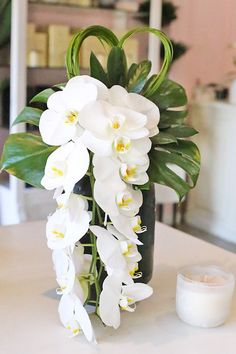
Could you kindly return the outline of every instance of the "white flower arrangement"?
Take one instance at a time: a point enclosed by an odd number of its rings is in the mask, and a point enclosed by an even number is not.
[[[196,145],[183,139],[196,133],[194,129],[182,124],[187,111],[172,109],[186,104],[186,96],[181,86],[165,78],[172,54],[170,41],[163,33],[155,29],[141,28],[130,32],[119,41],[111,31],[99,26],[92,26],[75,35],[68,50],[67,60],[68,82],[46,90],[33,98],[30,104],[39,103],[45,108],[26,107],[16,119],[15,124],[24,122],[39,126],[40,136],[29,133],[11,134],[5,145],[1,161],[3,169],[33,185],[55,191],[54,196],[57,202],[57,210],[48,217],[46,229],[47,243],[52,252],[52,257],[58,285],[57,292],[61,297],[59,305],[59,315],[62,323],[73,337],[82,331],[90,343],[96,341],[90,318],[86,310],[86,305],[93,305],[96,313],[105,325],[118,328],[120,324],[120,311],[135,312],[137,302],[145,299],[152,295],[153,291],[149,285],[140,282],[141,273],[139,267],[141,256],[138,248],[143,246],[138,236],[148,229],[143,226],[139,212],[143,202],[142,189],[148,189],[153,182],[164,184],[174,188],[181,199],[196,182],[199,171],[199,154]],[[122,46],[128,37],[137,32],[150,32],[160,37],[164,45],[166,54],[160,74],[147,79],[151,62],[145,61],[139,64],[133,64],[127,73],[125,56]],[[82,42],[90,35],[95,35],[112,46],[108,59],[108,69],[107,74],[92,53],[91,58],[91,76],[79,75],[77,56]],[[174,174],[168,166],[169,163],[176,163],[188,173],[192,180],[191,186]],[[86,177],[90,180],[91,195],[75,194],[75,185]]]

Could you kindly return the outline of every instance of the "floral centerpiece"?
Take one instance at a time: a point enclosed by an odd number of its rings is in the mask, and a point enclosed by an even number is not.
[[[149,297],[152,293],[152,288],[143,282],[139,262],[147,228],[142,223],[139,210],[143,203],[143,191],[150,189],[153,183],[159,183],[173,188],[181,199],[196,183],[198,177],[200,160],[198,149],[194,143],[184,139],[197,133],[194,129],[184,124],[187,113],[185,106],[187,102],[185,91],[180,85],[166,78],[172,55],[172,46],[165,34],[158,30],[145,27],[132,30],[119,40],[112,31],[100,26],[92,26],[81,31],[74,36],[68,48],[66,61],[68,82],[56,85],[37,94],[15,120],[14,124],[29,123],[39,127],[40,134],[24,133],[11,134],[5,144],[1,161],[1,168],[33,186],[55,191],[54,196],[57,203],[57,210],[48,217],[46,229],[47,243],[51,250],[58,285],[57,292],[61,297],[59,305],[59,315],[62,323],[73,336],[82,331],[89,341],[95,341],[93,329],[86,308],[88,304],[94,306],[94,311],[101,319],[105,325],[118,328],[120,324],[120,311],[134,312],[137,302]],[[132,64],[128,69],[123,45],[131,35],[148,32],[158,37],[163,44],[165,55],[160,72],[148,78],[152,65],[148,60]],[[80,75],[79,54],[82,43],[89,36],[94,36],[110,47],[106,70],[102,67],[95,55],[91,52],[90,63],[90,76]],[[188,182],[182,179],[170,169],[173,164],[177,165],[188,173]],[[79,195],[75,187],[85,180],[90,183],[86,193],[79,187]]]

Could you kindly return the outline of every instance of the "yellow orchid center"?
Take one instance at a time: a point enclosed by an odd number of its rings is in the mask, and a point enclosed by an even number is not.
[[[116,152],[121,153],[125,153],[129,150],[131,146],[131,142],[129,138],[123,137],[119,137],[114,140],[114,147]]]
[[[141,231],[141,220],[140,216],[135,216],[137,217],[132,218],[131,223],[132,221],[132,227],[134,232],[138,232]]]
[[[130,311],[128,312],[133,312],[135,310],[135,306],[135,302],[133,298],[127,296],[121,295],[119,303],[121,310]],[[130,307],[130,305],[134,305],[134,306]]]
[[[132,165],[122,164],[120,169],[121,175],[125,181],[128,181],[133,179],[134,178],[135,178],[137,171],[137,167],[136,165]]]
[[[138,271],[138,266],[137,265],[129,272],[129,273],[132,277],[136,274],[134,273]]]
[[[118,130],[123,126],[125,121],[125,117],[123,115],[119,114],[115,115],[110,121],[110,125],[113,130]]]
[[[130,193],[119,193],[117,196],[117,204],[119,208],[125,208],[129,207],[129,206],[133,201],[133,199]]]
[[[81,331],[80,327],[79,326],[74,328],[72,328],[69,324],[66,328],[69,330],[75,335],[79,334]]]
[[[65,234],[57,230],[53,230],[52,233],[56,238],[63,239],[65,236]]]
[[[52,166],[51,169],[55,176],[62,177],[64,174],[64,172],[60,169],[54,166]]]
[[[73,124],[77,123],[79,114],[77,111],[70,111],[66,113],[66,117],[65,122],[67,124],[73,125]]]
[[[126,246],[123,250],[122,254],[125,256],[129,256],[131,253],[131,249],[132,251],[133,245],[132,244],[128,244],[126,241]]]

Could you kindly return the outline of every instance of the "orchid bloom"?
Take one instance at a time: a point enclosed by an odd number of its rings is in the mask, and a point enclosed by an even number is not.
[[[146,116],[147,120],[145,127],[149,130],[149,138],[157,134],[158,134],[159,130],[157,126],[159,122],[160,117],[160,113],[158,107],[152,102],[150,100],[139,94],[133,93],[128,93],[124,87],[117,85],[115,85],[109,89],[108,94],[108,102],[115,106],[119,105],[119,106],[127,108],[138,112]]]
[[[70,194],[69,199],[65,193],[63,193],[58,196],[56,200],[58,205],[58,208],[63,208],[67,210],[72,221],[76,219],[78,215],[78,213],[82,210],[88,210],[88,204],[87,200],[80,196],[80,195],[73,193]],[[90,211],[89,214],[91,213]]]
[[[82,332],[83,332],[88,341],[91,342],[96,343],[96,341],[93,330],[90,320],[89,316],[80,299],[74,294],[66,294],[61,297],[58,310],[61,321],[64,326],[70,333],[72,337]]]
[[[74,285],[75,277],[75,268],[70,254],[68,250],[64,249],[53,250],[52,257],[56,274],[56,279],[59,285],[59,288],[57,289],[57,293],[61,295],[62,294],[68,294],[72,289]]]
[[[116,107],[104,101],[96,101],[89,104],[85,107],[81,113],[80,118],[80,124],[87,130],[93,133],[95,137],[104,140],[109,140],[114,141],[115,138],[123,136],[133,140],[142,138],[149,135],[149,131],[145,126],[147,122],[146,116],[136,111],[126,108],[119,106]],[[94,124],[94,112],[96,112],[96,118],[97,124]]]
[[[113,275],[106,278],[103,283],[103,289],[100,296],[99,306],[99,310],[102,321],[108,326],[113,326],[116,330],[120,325],[120,310],[123,310],[131,312],[135,311],[135,303],[142,300],[147,298],[152,295],[153,291],[151,287],[145,284],[141,283],[135,283],[126,285],[122,285],[122,279],[118,275]]]
[[[52,249],[62,249],[68,247],[74,247],[74,244],[84,236],[88,230],[91,216],[87,210],[82,208],[80,204],[80,206],[75,212],[75,216],[72,220],[68,209],[64,208],[57,209],[52,215],[48,217],[48,221],[46,227],[46,232],[48,244],[48,247]]]
[[[131,187],[127,185],[123,185],[121,181],[119,184],[119,182],[114,179],[106,183],[98,181],[95,182],[94,189],[94,197],[98,205],[110,216],[115,216],[124,215],[132,217],[136,215],[139,211],[140,206],[141,206],[143,201],[142,196],[142,192],[139,190],[135,190]]]
[[[143,200],[142,198],[142,194],[140,190],[134,190],[131,186],[127,184],[121,179],[119,171],[119,167],[113,159],[106,158],[105,161],[101,161],[99,165],[100,159],[95,159],[94,174],[96,179],[94,187],[94,197],[99,206],[109,215],[118,216],[120,215],[135,216],[138,212]],[[107,170],[105,167],[107,164]]]
[[[73,288],[73,292],[82,300],[85,301],[87,297],[88,293],[88,283],[85,277],[88,276],[91,262],[92,256],[88,254],[84,254],[84,247],[78,242],[76,245],[72,254],[69,248],[63,249],[59,249],[53,250],[52,257],[56,274],[56,278],[60,288],[57,289],[57,293],[61,295],[70,293]]]
[[[86,148],[80,140],[75,141],[77,142],[70,142],[60,147],[50,154],[47,160],[45,168],[45,173],[41,181],[43,187],[48,190],[52,190],[58,188],[64,189],[67,196],[71,193],[73,189],[75,184],[85,175],[88,169],[89,165],[89,154]]]
[[[141,261],[141,256],[137,249],[137,246],[123,236],[119,233],[113,232],[114,230],[112,228],[112,233],[105,229],[101,227],[97,226],[91,226],[90,228],[91,230],[97,238],[97,249],[101,259],[106,266],[106,270],[109,275],[116,274],[120,274],[124,282],[129,283],[133,282],[132,278],[137,269],[137,262]]]
[[[53,93],[49,98],[47,102],[48,109],[42,113],[39,124],[40,133],[44,142],[50,145],[62,145],[78,137],[83,133],[83,129],[80,124],[80,115],[86,105],[91,102],[94,102],[98,99],[106,99],[108,90],[103,83],[91,77],[84,75],[86,76],[77,76],[70,79],[63,90]]]

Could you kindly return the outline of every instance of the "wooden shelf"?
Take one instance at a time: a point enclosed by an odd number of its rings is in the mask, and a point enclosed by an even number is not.
[[[65,67],[61,68],[41,67],[39,68],[28,68],[27,73],[27,84],[30,86],[52,86],[58,83],[60,83],[68,81]],[[85,75],[83,74],[88,74],[88,70],[81,69],[81,70],[80,74]]]

